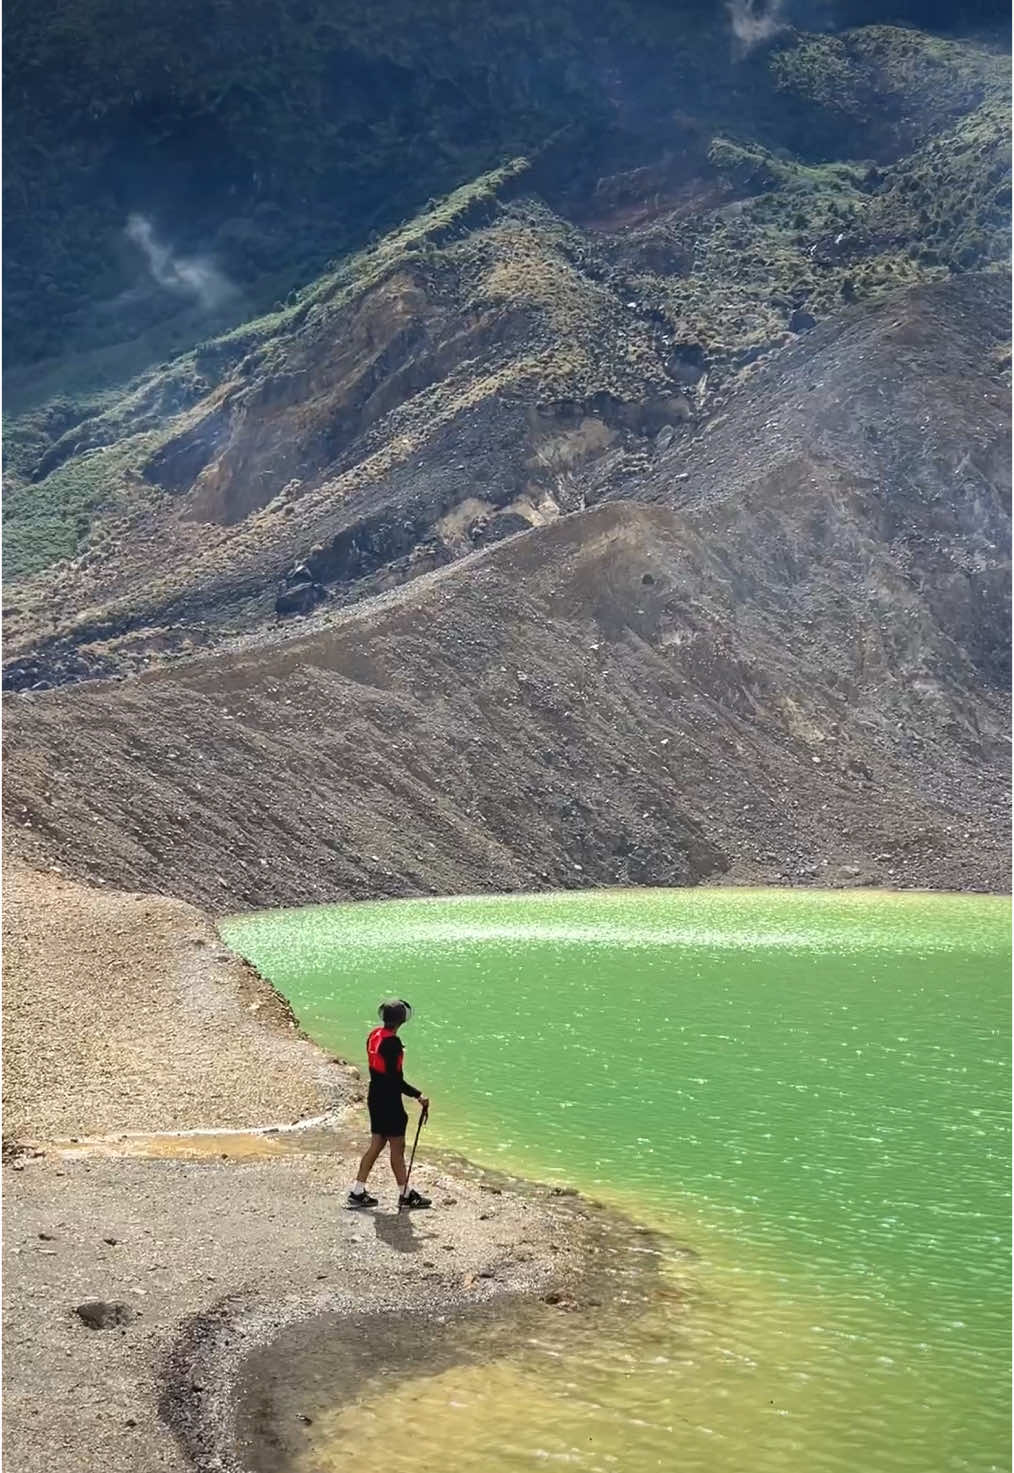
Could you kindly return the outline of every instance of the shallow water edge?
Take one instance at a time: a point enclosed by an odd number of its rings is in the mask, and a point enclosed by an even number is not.
[[[493,1364],[536,1335],[559,1334],[564,1321],[568,1341],[589,1338],[622,1300],[626,1313],[678,1292],[659,1283],[657,1238],[651,1231],[577,1195],[485,1171],[456,1158],[450,1176],[442,1159],[444,1189],[477,1191],[491,1218],[505,1202],[521,1199],[532,1213],[551,1218],[551,1239],[534,1250],[458,1274],[440,1262],[440,1247],[427,1247],[426,1237],[442,1237],[438,1213],[413,1215],[376,1212],[348,1215],[363,1233],[373,1232],[386,1249],[421,1266],[407,1273],[397,1262],[338,1293],[315,1282],[272,1302],[259,1292],[232,1294],[184,1324],[168,1354],[159,1410],[197,1469],[230,1473],[285,1473],[329,1452],[318,1436],[334,1416],[393,1379],[401,1386],[466,1365]],[[690,1248],[680,1250],[689,1265],[694,1255]]]

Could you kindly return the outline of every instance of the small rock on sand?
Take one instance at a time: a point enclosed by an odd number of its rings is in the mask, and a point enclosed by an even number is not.
[[[110,1329],[126,1325],[135,1320],[138,1312],[125,1303],[96,1300],[88,1300],[76,1306],[74,1311],[87,1327],[94,1330]]]

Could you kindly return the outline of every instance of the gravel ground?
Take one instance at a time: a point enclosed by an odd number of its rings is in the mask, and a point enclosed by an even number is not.
[[[18,1473],[120,1473],[261,1466],[259,1439],[246,1432],[238,1455],[236,1421],[245,1364],[288,1326],[353,1314],[359,1327],[411,1312],[417,1337],[439,1315],[512,1300],[578,1275],[585,1259],[581,1236],[588,1209],[538,1189],[502,1190],[459,1163],[452,1173],[420,1161],[413,1177],[435,1200],[431,1213],[396,1216],[393,1179],[379,1168],[380,1209],[349,1214],[344,1195],[365,1141],[365,1115],[338,1126],[336,1108],[363,1098],[358,1074],[301,1037],[287,1005],[258,975],[224,949],[206,916],[178,901],[85,888],[11,861],[4,875],[4,1447]],[[74,1310],[89,1299],[126,1306],[122,1324],[90,1329]],[[286,1424],[292,1397],[276,1385],[270,1392]],[[301,1423],[267,1439],[276,1450],[303,1431]],[[285,1126],[327,1112],[326,1123],[293,1131]]]
[[[169,1130],[210,1126],[244,1127],[292,1122],[350,1102],[358,1091],[355,1079],[302,1036],[286,1003],[245,963],[226,950],[209,920],[192,906],[164,898],[87,888],[9,859],[4,866],[3,1137],[44,1139],[130,1130]]]
[[[523,1194],[445,1175],[439,1168],[417,1164],[419,1186],[435,1199],[432,1212],[395,1216],[393,1186],[381,1177],[381,1205],[374,1213],[349,1213],[342,1204],[356,1155],[352,1137],[334,1135],[334,1151],[298,1147],[272,1159],[187,1160],[65,1155],[21,1156],[5,1165],[4,1300],[5,1450],[20,1473],[119,1473],[246,1466],[234,1460],[236,1392],[243,1361],[287,1324],[313,1315],[397,1310],[425,1317],[502,1296],[547,1289],[577,1274],[583,1261],[579,1232],[593,1212],[541,1190]],[[126,1326],[97,1330],[85,1327],[73,1309],[87,1299],[124,1303],[139,1316]]]

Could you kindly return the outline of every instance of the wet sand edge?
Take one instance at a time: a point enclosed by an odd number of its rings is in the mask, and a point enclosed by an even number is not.
[[[281,1473],[312,1445],[312,1426],[321,1407],[306,1386],[305,1366],[326,1367],[326,1409],[356,1401],[366,1381],[387,1375],[431,1376],[465,1361],[481,1341],[491,1360],[512,1352],[534,1316],[566,1314],[592,1333],[606,1323],[621,1286],[603,1264],[606,1254],[624,1243],[643,1247],[655,1237],[648,1229],[576,1194],[486,1172],[459,1160],[482,1191],[529,1200],[565,1251],[561,1256],[545,1251],[506,1274],[473,1281],[466,1290],[447,1273],[431,1274],[421,1284],[382,1280],[353,1293],[307,1284],[301,1293],[272,1301],[258,1293],[229,1295],[183,1324],[165,1361],[158,1415],[172,1430],[192,1467],[206,1473]],[[636,1276],[646,1303],[657,1275],[657,1261],[641,1253],[630,1257],[624,1288]]]

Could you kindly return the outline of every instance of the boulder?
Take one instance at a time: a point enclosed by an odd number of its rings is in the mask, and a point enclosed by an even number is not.
[[[518,512],[502,511],[489,516],[478,517],[469,527],[468,535],[475,546],[485,546],[517,534],[531,529],[532,523]]]
[[[291,587],[284,583],[279,590],[275,602],[275,613],[282,617],[294,614],[304,615],[309,613],[322,602],[327,599],[327,592],[323,585],[310,579],[309,581],[297,581]]]
[[[98,1330],[110,1329],[124,1326],[134,1321],[137,1317],[138,1312],[123,1302],[110,1302],[99,1300],[88,1300],[76,1306],[74,1311],[89,1329]]]
[[[305,561],[297,564],[285,574],[284,584],[285,588],[292,588],[306,584],[313,584],[315,580],[311,571]]]

